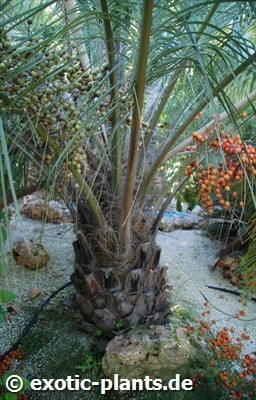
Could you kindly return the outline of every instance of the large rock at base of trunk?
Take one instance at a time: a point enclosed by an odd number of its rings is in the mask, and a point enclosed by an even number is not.
[[[196,355],[196,351],[190,343],[184,329],[180,328],[171,330],[159,325],[147,327],[143,326],[136,327],[127,333],[122,334],[116,337],[108,343],[105,354],[102,361],[102,365],[105,375],[110,377],[117,372],[120,377],[129,379],[141,377],[147,375],[160,378],[163,380],[169,379],[172,375],[184,371],[192,356]]]

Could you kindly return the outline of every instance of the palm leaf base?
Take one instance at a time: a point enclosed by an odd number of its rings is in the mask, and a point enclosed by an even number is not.
[[[109,260],[109,254],[106,255],[107,264],[99,262],[95,262],[88,249],[84,235],[80,232],[77,236],[77,241],[73,243],[76,255],[75,270],[71,277],[71,279],[76,289],[76,300],[82,316],[81,324],[81,328],[92,333],[97,328],[104,332],[113,332],[119,328],[125,329],[142,323],[159,324],[162,320],[167,311],[167,300],[170,288],[167,283],[167,273],[168,265],[160,266],[159,263],[161,248],[156,245],[155,238],[151,237],[149,240],[138,245],[133,250],[133,257],[126,257],[126,264],[122,259],[119,266],[115,259],[112,264]],[[102,262],[104,259],[104,254],[102,254]]]

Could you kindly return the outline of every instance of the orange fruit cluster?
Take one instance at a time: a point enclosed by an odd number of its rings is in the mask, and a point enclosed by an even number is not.
[[[13,368],[13,364],[15,360],[17,361],[21,361],[25,355],[24,351],[18,348],[17,349],[11,352],[4,357],[3,361],[1,361],[0,366],[0,378],[3,377],[6,372],[11,370]],[[24,394],[19,394],[21,395],[17,395],[17,400],[26,400],[29,398],[28,395]],[[24,364],[20,364],[19,366],[20,370],[24,370]],[[2,392],[3,394],[4,392],[4,388],[0,386],[0,396]],[[0,358],[2,356],[1,352],[0,354]]]
[[[214,319],[207,321],[206,319],[194,320],[192,325],[186,327],[188,335],[194,335],[198,342],[205,342],[209,352],[210,364],[220,370],[216,378],[216,383],[222,388],[227,391],[227,399],[241,399],[248,395],[252,396],[256,394],[256,366],[256,358],[249,354],[242,356],[241,353],[244,345],[243,341],[249,341],[251,337],[244,332],[236,338],[234,337],[235,330],[233,327],[229,328],[226,326],[216,333],[212,332],[212,325],[217,324]],[[208,302],[204,302],[204,306],[207,310],[202,312],[203,317],[211,314]],[[246,315],[245,311],[241,310],[238,314],[242,317]],[[200,379],[195,377],[194,380],[200,386]]]
[[[6,355],[4,359],[0,364],[0,377],[7,371],[8,371],[13,368],[13,362],[15,359],[21,361],[24,356],[24,351],[18,348],[17,349],[13,351]],[[0,356],[2,355],[1,353]]]
[[[233,199],[243,208],[244,202],[242,198],[239,199],[239,194],[237,191],[238,184],[242,182],[246,174],[251,179],[256,176],[256,148],[249,144],[244,143],[239,135],[232,136],[222,132],[220,138],[217,137],[208,144],[216,151],[225,155],[225,162],[219,162],[216,168],[212,163],[205,166],[199,165],[197,175],[199,182],[201,200],[205,209],[209,214],[213,214],[214,196],[218,199],[219,204],[223,207],[224,210],[229,210]],[[192,134],[193,140],[201,145],[208,139],[211,131],[204,135],[196,132]],[[197,165],[195,159],[187,168],[186,175],[189,176],[194,172]]]
[[[241,365],[243,370],[234,372],[235,371],[229,372],[226,370],[221,370],[219,375],[220,379],[219,383],[228,390],[229,394],[229,398],[234,399],[240,399],[244,398],[244,393],[246,396],[256,394],[256,379],[253,379],[256,373],[256,359],[252,357],[248,354],[246,354],[243,359]],[[249,387],[249,392],[247,391]]]

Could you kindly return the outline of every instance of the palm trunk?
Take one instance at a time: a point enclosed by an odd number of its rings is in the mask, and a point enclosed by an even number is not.
[[[128,255],[120,256],[115,249],[115,241],[111,231],[95,231],[94,226],[86,225],[86,229],[82,229],[84,222],[84,213],[80,211],[80,219],[77,234],[77,240],[73,243],[76,256],[75,269],[71,279],[76,289],[76,300],[82,316],[81,328],[90,332],[94,331],[96,327],[105,332],[114,332],[119,327],[125,329],[140,323],[160,323],[166,311],[166,302],[169,292],[166,275],[168,266],[159,266],[161,249],[156,244],[155,235],[146,234],[142,231],[145,224],[137,224],[136,239],[133,231],[133,249]]]

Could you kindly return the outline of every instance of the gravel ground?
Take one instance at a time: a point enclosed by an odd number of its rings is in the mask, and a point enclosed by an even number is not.
[[[47,223],[43,228],[44,230],[42,242],[50,257],[47,267],[36,271],[31,271],[26,268],[18,266],[9,256],[8,261],[8,266],[4,276],[3,287],[10,290],[18,296],[13,305],[15,309],[15,313],[12,317],[13,321],[0,325],[0,352],[4,352],[18,337],[26,323],[29,317],[27,309],[31,307],[38,307],[55,290],[64,284],[68,282],[73,269],[74,255],[72,242],[75,238],[72,224],[59,224],[61,225]],[[15,219],[12,220],[10,225],[11,233],[11,242],[24,237],[32,239],[39,242],[41,235],[41,222],[24,217],[22,221]],[[41,290],[41,295],[32,302],[28,295],[29,291],[38,286]],[[12,245],[8,242],[8,251]]]
[[[51,257],[47,267],[37,271],[18,266],[7,253],[8,264],[4,278],[3,287],[17,294],[17,299],[11,304],[16,312],[7,314],[13,319],[5,324],[0,324],[0,353],[7,351],[20,335],[27,323],[42,304],[54,291],[69,281],[74,267],[74,253],[72,243],[75,238],[72,223],[56,224],[46,223],[43,227],[44,231],[42,236],[42,222],[25,217],[21,221],[15,218],[10,223],[11,239],[7,246],[10,251],[12,241],[25,237],[32,239],[38,243],[42,237],[42,244]],[[45,307],[36,324],[29,332],[22,341],[22,347],[25,351],[25,357],[23,361],[24,367],[22,374],[29,379],[36,378],[64,378],[69,375],[73,376],[80,373],[78,367],[82,362],[84,353],[88,347],[89,340],[87,335],[77,329],[77,322],[80,314],[67,305],[74,292],[74,288],[70,286],[53,298],[49,305]],[[68,391],[60,392],[56,399],[56,393],[46,393],[29,394],[29,400],[36,400],[45,399],[62,400],[71,399]],[[38,286],[42,292],[39,297],[31,301],[28,294],[30,290]],[[72,392],[72,399],[81,400],[81,393]],[[19,370],[14,361],[13,371]]]
[[[218,330],[226,326],[235,328],[234,339],[244,332],[251,337],[251,341],[246,344],[244,348],[244,353],[251,352],[256,350],[256,303],[251,301],[247,301],[245,306],[238,302],[239,297],[228,293],[224,293],[224,299],[220,298],[221,292],[209,289],[206,285],[220,287],[239,291],[236,286],[223,279],[222,274],[217,268],[213,273],[210,268],[214,264],[221,246],[221,244],[205,236],[204,232],[192,230],[176,230],[170,233],[159,233],[157,239],[158,243],[162,248],[162,263],[166,263],[170,266],[169,271],[170,282],[172,286],[172,290],[171,299],[174,304],[178,304],[194,313],[205,311],[203,293],[209,301],[211,310],[210,319],[216,319],[215,329]],[[242,309],[246,310],[246,316],[238,320],[235,316]]]
[[[211,272],[210,266],[214,263],[221,245],[217,242],[211,240],[199,231],[191,230],[176,230],[170,233],[158,233],[157,240],[162,249],[161,263],[168,263],[170,282],[172,286],[171,300],[173,304],[178,304],[194,313],[201,313],[204,309],[203,304],[205,300],[200,291],[207,297],[212,305],[211,319],[216,319],[216,329],[220,329],[227,325],[235,328],[236,337],[243,332],[251,336],[252,340],[244,350],[248,352],[255,351],[256,319],[256,304],[247,300],[246,317],[240,320],[233,316],[243,308],[235,295],[225,293],[225,299],[220,299],[220,292],[207,289],[205,285],[219,286],[231,289],[238,289],[222,278],[220,271]],[[58,225],[47,223],[45,225],[42,243],[51,257],[47,267],[37,271],[31,271],[19,266],[10,261],[4,278],[3,287],[16,293],[19,297],[12,303],[16,313],[12,315],[12,321],[0,325],[0,352],[6,351],[16,340],[36,308],[57,288],[69,281],[69,277],[73,270],[74,256],[72,242],[75,238],[72,224],[68,223]],[[76,353],[81,356],[81,349],[85,348],[88,338],[76,329],[76,321],[78,317],[73,317],[73,312],[67,316],[67,323],[59,319],[62,325],[48,344],[31,356],[25,367],[24,376],[40,376],[44,363],[58,359],[55,353],[56,348],[63,350],[65,346],[70,348],[76,363]],[[34,240],[40,238],[41,230],[41,222],[27,218],[23,218],[23,232],[18,220],[14,219],[11,223],[11,233],[12,241],[24,235]],[[73,293],[73,288],[67,288],[51,301],[51,307],[63,311],[63,301]],[[31,302],[27,293],[34,287],[39,287],[42,292],[38,298]],[[42,327],[42,331],[48,335],[46,328]],[[72,398],[79,398],[74,393]],[[57,372],[57,366],[52,365]],[[68,398],[63,393],[63,399]],[[55,350],[50,346],[55,345]]]

